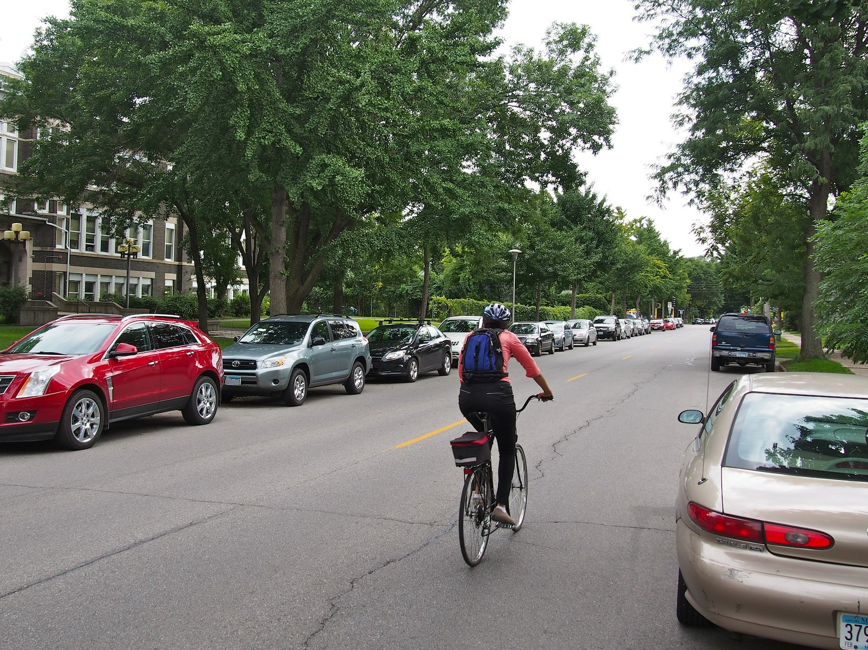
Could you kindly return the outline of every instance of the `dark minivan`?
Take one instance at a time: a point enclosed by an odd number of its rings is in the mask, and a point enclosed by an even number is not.
[[[728,313],[722,315],[711,329],[713,333],[712,342],[711,371],[719,371],[721,366],[729,364],[748,365],[761,365],[769,372],[775,371],[775,338],[767,316],[747,313]]]

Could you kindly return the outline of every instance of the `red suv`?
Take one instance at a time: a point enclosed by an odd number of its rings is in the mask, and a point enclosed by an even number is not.
[[[61,446],[75,450],[90,448],[112,422],[179,409],[188,424],[209,424],[216,414],[223,379],[222,358],[220,347],[193,324],[178,317],[157,315],[119,316],[88,314],[63,317],[41,327],[0,353],[0,442],[32,441],[53,439]]]

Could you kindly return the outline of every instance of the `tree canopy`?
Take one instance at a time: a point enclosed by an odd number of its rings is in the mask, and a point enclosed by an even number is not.
[[[803,358],[823,355],[815,328],[813,303],[817,295],[819,275],[812,262],[813,238],[817,226],[826,216],[829,197],[846,189],[852,183],[858,142],[858,125],[868,117],[868,56],[868,8],[865,3],[845,1],[810,3],[800,0],[738,0],[710,5],[702,0],[637,0],[642,19],[659,25],[651,46],[669,56],[684,56],[694,62],[692,74],[687,77],[679,101],[682,110],[675,121],[690,133],[657,172],[662,188],[682,188],[694,193],[700,202],[715,188],[733,178],[738,178],[759,159],[798,192],[808,219],[804,243],[806,249],[801,317]]]

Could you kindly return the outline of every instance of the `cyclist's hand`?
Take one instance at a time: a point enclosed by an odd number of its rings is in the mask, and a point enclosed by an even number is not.
[[[537,395],[537,399],[544,402],[548,401],[552,401],[554,398],[553,394],[541,392]]]

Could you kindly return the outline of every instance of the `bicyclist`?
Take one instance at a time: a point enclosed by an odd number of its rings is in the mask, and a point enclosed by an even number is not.
[[[515,521],[509,513],[507,506],[515,465],[516,423],[516,407],[511,384],[508,376],[488,382],[464,381],[464,357],[468,339],[465,343],[459,358],[458,372],[460,381],[459,407],[462,413],[477,431],[483,431],[484,425],[477,412],[489,413],[499,453],[498,482],[496,493],[496,506],[491,516],[495,521],[509,525],[515,525]],[[495,303],[484,308],[482,327],[498,330],[498,338],[502,349],[503,363],[502,371],[506,376],[509,359],[513,356],[525,369],[527,377],[534,379],[542,391],[536,397],[545,402],[553,398],[552,392],[535,361],[515,334],[506,330],[511,316],[510,310],[501,304]]]

